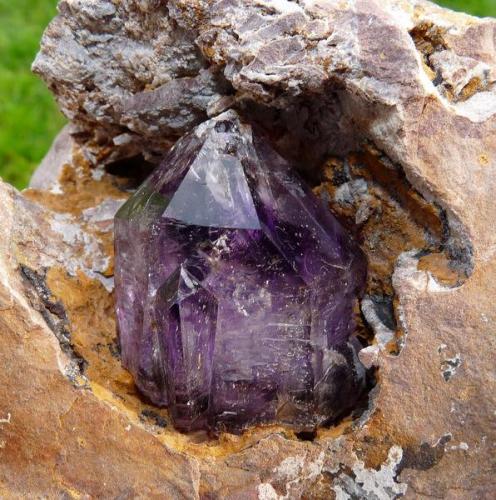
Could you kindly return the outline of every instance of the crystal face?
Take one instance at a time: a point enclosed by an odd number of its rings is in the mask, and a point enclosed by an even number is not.
[[[231,110],[204,123],[178,141],[162,163],[117,214],[115,227],[117,312],[123,364],[133,375],[139,390],[157,405],[168,405],[174,425],[183,432],[198,429],[238,431],[250,423],[282,422],[304,430],[335,419],[352,409],[363,389],[363,372],[349,337],[353,329],[353,305],[364,284],[366,272],[365,258],[352,238],[267,142]]]

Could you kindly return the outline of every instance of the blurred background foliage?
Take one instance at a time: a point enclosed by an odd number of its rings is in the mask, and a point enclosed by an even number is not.
[[[33,170],[47,151],[53,139],[64,123],[64,119],[58,111],[49,92],[41,81],[30,72],[30,66],[38,49],[41,36],[44,29],[56,12],[56,0],[0,0],[0,177],[20,188],[25,187]],[[441,5],[480,16],[496,16],[496,0],[437,0]]]
[[[30,67],[37,51],[43,30],[56,13],[56,0],[0,0],[0,177],[20,188],[25,187],[33,170],[47,151],[53,138],[64,123],[64,119],[57,110],[50,93],[40,79],[30,73]]]
[[[434,2],[443,6],[448,7],[452,9],[469,13],[480,17],[487,16],[491,16],[496,17],[496,0],[437,0]]]

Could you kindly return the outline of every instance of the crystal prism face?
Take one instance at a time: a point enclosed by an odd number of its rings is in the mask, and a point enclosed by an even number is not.
[[[363,254],[347,232],[262,137],[243,124],[232,110],[204,123],[178,141],[162,163],[117,214],[115,228],[117,310],[123,365],[132,372],[139,390],[157,405],[168,405],[175,427],[184,431],[200,429],[238,431],[252,423],[279,422],[304,430],[335,419],[351,410],[363,391],[363,371],[349,339],[353,329],[353,306],[365,283],[366,263]]]

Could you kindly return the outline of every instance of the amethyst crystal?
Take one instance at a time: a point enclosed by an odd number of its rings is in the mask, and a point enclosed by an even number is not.
[[[354,302],[364,283],[366,266],[363,254],[344,229],[263,138],[242,122],[232,110],[203,124],[178,141],[162,163],[116,215],[116,280],[117,310],[123,363],[133,374],[138,388],[155,404],[168,406],[175,425],[180,430],[205,429],[238,431],[249,423],[276,421],[291,424],[298,429],[308,429],[342,415],[354,405],[362,390],[363,378],[350,343]]]

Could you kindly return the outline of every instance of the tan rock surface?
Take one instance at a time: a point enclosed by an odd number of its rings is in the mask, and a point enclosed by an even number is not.
[[[12,240],[16,211],[27,209],[13,189],[1,185],[1,197],[2,228],[8,238],[3,238],[0,259],[2,272],[0,325],[1,331],[1,372],[0,405],[2,413],[0,423],[1,454],[0,493],[5,498],[42,496],[76,498],[89,494],[95,497],[130,496],[181,498],[194,497],[198,487],[198,467],[193,460],[170,451],[141,429],[130,425],[125,417],[97,399],[92,392],[84,388],[86,384],[82,377],[75,375],[70,361],[62,351],[59,343],[40,313],[28,301],[12,249],[17,242]],[[30,244],[31,237],[38,242],[43,242],[43,236],[23,226],[23,243]],[[134,459],[140,456],[139,465]],[[31,216],[24,212],[23,217]]]
[[[452,13],[420,0],[261,2],[157,2],[63,0],[60,15],[48,29],[35,67],[52,87],[63,110],[74,121],[76,145],[70,154],[47,156],[63,164],[58,182],[47,191],[30,189],[21,194],[0,184],[0,493],[5,498],[334,498],[495,498],[496,385],[494,367],[496,335],[496,203],[496,98],[494,68],[496,64],[496,22]],[[356,230],[370,261],[369,295],[386,294],[394,305],[397,327],[394,331],[374,313],[373,302],[361,302],[371,344],[362,353],[364,362],[377,366],[377,384],[362,415],[333,429],[321,429],[311,441],[278,426],[250,429],[241,436],[180,435],[168,423],[167,412],[142,401],[119,363],[113,309],[112,215],[129,194],[129,180],[105,172],[101,164],[143,150],[151,159],[194,123],[232,103],[271,131],[281,149],[301,160],[321,161],[319,192]],[[178,102],[159,100],[170,89],[184,97]],[[144,111],[139,113],[128,103],[138,101]]]

